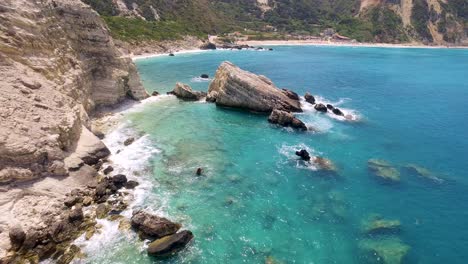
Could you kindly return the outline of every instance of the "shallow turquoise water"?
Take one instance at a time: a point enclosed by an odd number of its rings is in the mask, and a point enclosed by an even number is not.
[[[263,115],[220,108],[212,104],[197,102],[183,102],[171,96],[146,105],[142,111],[129,114],[128,118],[136,130],[149,135],[153,146],[161,151],[151,158],[153,172],[148,175],[154,183],[153,194],[146,199],[144,206],[165,213],[194,232],[195,241],[177,257],[162,263],[264,263],[269,256],[283,263],[379,263],[375,256],[365,254],[360,246],[364,240],[381,241],[385,238],[397,238],[410,248],[402,263],[465,263],[468,256],[468,182],[466,178],[468,162],[468,111],[465,105],[468,99],[468,86],[465,81],[468,70],[468,50],[320,47],[275,47],[273,51],[218,51],[139,60],[137,65],[145,86],[150,91],[166,92],[172,89],[176,81],[182,81],[199,90],[206,90],[209,83],[193,78],[203,73],[213,76],[220,61],[229,60],[245,69],[271,78],[277,86],[291,89],[302,95],[308,91],[359,115],[362,121],[353,123],[340,121],[308,110],[297,116],[318,129],[319,133],[299,133],[270,125]],[[96,263],[155,263],[131,239],[119,239],[110,249],[105,247],[92,261]],[[362,233],[362,223],[370,214],[379,214],[386,218],[401,220],[401,231],[393,235],[386,234],[370,237]],[[385,159],[401,171],[401,182],[397,184],[382,184],[366,167],[369,158]],[[339,169],[336,175],[305,166],[296,160],[294,150],[305,147],[320,156],[331,159]],[[412,163],[425,167],[444,180],[441,184],[408,173],[401,166]],[[196,177],[194,172],[198,166],[205,168],[205,176]]]

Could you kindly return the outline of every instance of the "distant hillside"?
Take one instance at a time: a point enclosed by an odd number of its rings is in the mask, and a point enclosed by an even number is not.
[[[203,36],[209,34],[220,34],[235,31],[274,32],[278,34],[293,33],[305,35],[319,35],[324,29],[333,28],[340,34],[362,42],[384,42],[388,43],[417,42],[444,44],[467,44],[468,26],[468,0],[210,0],[81,0],[90,5],[104,17],[115,37],[129,41],[149,39],[177,39],[184,35]]]

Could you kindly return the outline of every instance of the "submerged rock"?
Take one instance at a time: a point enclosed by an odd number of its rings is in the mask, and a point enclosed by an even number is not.
[[[296,151],[295,154],[300,157],[301,157],[301,159],[306,161],[310,161],[311,158],[310,155],[307,150],[303,149],[299,150],[301,151]]]
[[[400,172],[390,165],[387,161],[375,159],[371,159],[369,160],[368,161],[368,168],[378,177],[388,182],[399,182],[400,180]]]
[[[313,95],[312,95],[308,92],[306,92],[304,96],[304,97],[306,101],[307,102],[311,104],[315,104],[315,99]]]
[[[281,90],[276,87],[269,79],[264,76],[254,74],[243,70],[229,62],[223,62],[219,67],[212,82],[209,87],[207,101],[214,102],[218,105],[223,106],[231,107],[260,112],[270,112],[276,109],[285,111],[300,112],[301,111],[299,100],[295,100],[290,98]]]
[[[328,159],[319,156],[315,156],[317,157],[314,157],[313,161],[320,169],[328,171],[335,171],[337,170],[336,167],[332,161]]]
[[[328,111],[327,107],[323,104],[321,103],[319,103],[315,105],[314,108],[317,111],[322,112],[326,112]]]
[[[363,224],[362,229],[364,233],[369,234],[395,233],[399,231],[401,227],[401,222],[398,220],[393,220],[385,219],[379,215],[375,215],[368,218]]]
[[[192,90],[192,88],[188,85],[178,82],[175,87],[173,91],[168,93],[172,94],[181,99],[188,100],[198,100],[206,96],[206,93]]]
[[[172,235],[163,237],[152,242],[148,246],[148,254],[157,257],[168,257],[176,253],[184,248],[194,237],[191,231],[185,230],[180,232]]]
[[[135,138],[134,137],[130,137],[126,139],[123,144],[125,145],[123,146],[129,146],[131,144],[135,141]]]
[[[360,242],[359,245],[360,250],[362,250],[368,258],[374,258],[378,263],[391,264],[398,264],[403,263],[403,260],[408,253],[410,249],[410,247],[402,242],[399,238],[391,237],[392,238],[376,239],[365,239]]]
[[[410,173],[429,180],[439,183],[442,183],[444,180],[438,177],[432,172],[426,168],[420,166],[415,164],[407,164],[407,165],[403,167],[408,170]]]
[[[181,225],[177,223],[172,222],[165,218],[159,217],[141,210],[135,212],[132,217],[131,220],[132,227],[139,231],[143,236],[148,237],[160,238],[166,236],[174,234],[180,229]]]
[[[296,129],[305,131],[307,128],[305,124],[291,113],[285,111],[274,109],[268,118],[268,121],[271,123],[280,125],[286,127],[291,127]]]

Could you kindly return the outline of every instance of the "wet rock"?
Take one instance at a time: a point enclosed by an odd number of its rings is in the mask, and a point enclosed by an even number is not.
[[[14,250],[16,250],[20,248],[23,244],[26,238],[26,234],[20,225],[15,225],[9,229],[9,236],[13,251]]]
[[[135,140],[135,138],[131,137],[130,137],[126,139],[123,144],[125,145],[123,146],[128,146],[134,142]]]
[[[310,161],[311,158],[310,155],[307,150],[303,149],[299,150],[301,151],[296,151],[295,154],[300,157],[301,157],[302,160],[306,161]]]
[[[214,102],[219,106],[224,106],[237,108],[259,112],[270,112],[274,109],[278,109],[284,111],[301,112],[300,104],[298,100],[291,99],[281,90],[276,87],[271,80],[264,76],[254,74],[243,70],[229,62],[223,62],[217,70],[214,78],[209,87],[207,101]]]
[[[183,249],[193,238],[192,232],[187,230],[180,231],[181,232],[158,239],[152,242],[148,246],[148,254],[157,257],[167,257],[172,255]]]
[[[106,203],[102,203],[98,205],[97,204],[96,211],[96,216],[98,219],[102,219],[105,218],[110,210],[110,208],[108,204]]]
[[[124,187],[127,182],[127,177],[125,175],[121,174],[117,174],[111,178],[113,185],[114,185],[119,189],[123,187]]]
[[[72,262],[73,260],[74,259],[80,255],[81,251],[81,249],[77,246],[73,244],[65,251],[65,252],[57,261],[56,263],[59,264],[68,264]]]
[[[104,174],[106,175],[113,171],[115,169],[111,166],[107,166],[103,171]]]
[[[359,249],[365,254],[367,258],[372,258],[376,263],[393,264],[398,264],[403,263],[404,258],[409,253],[410,247],[402,242],[399,238],[391,237],[390,238],[376,239],[366,239],[362,240],[359,244]]]
[[[363,225],[362,229],[364,233],[375,235],[373,234],[394,233],[400,231],[401,225],[400,221],[398,220],[393,220],[385,219],[379,215],[375,215],[368,218],[363,224]]]
[[[273,51],[273,48],[268,48],[269,51]]]
[[[105,134],[101,131],[98,130],[94,130],[92,131],[95,136],[101,140],[105,138]]]
[[[181,225],[177,223],[172,222],[165,218],[159,217],[141,210],[135,212],[132,217],[131,220],[132,227],[139,231],[144,237],[150,237],[159,238],[170,235],[174,234],[180,229]]]
[[[202,175],[203,169],[201,168],[197,168],[196,172],[196,176],[197,174],[198,176]]]
[[[209,78],[209,75],[207,74],[202,74],[201,73],[200,78],[207,79]]]
[[[175,54],[173,53],[169,53],[169,56],[175,56]]]
[[[173,91],[169,93],[176,95],[175,96],[177,97],[184,100],[198,100],[206,96],[206,93],[198,91],[194,91],[189,85],[178,82],[175,87]]]
[[[64,203],[67,207],[71,207],[78,203],[80,203],[84,200],[83,199],[81,196],[75,195],[73,195],[69,197],[64,201]]]
[[[326,112],[328,111],[327,107],[323,104],[321,103],[319,103],[315,105],[314,108],[317,111],[322,112]]]
[[[119,227],[118,225],[119,230],[123,231],[128,230],[130,230],[131,226],[131,221],[130,221],[126,219],[121,219],[119,222]]]
[[[426,168],[420,166],[415,164],[407,164],[407,165],[403,167],[410,173],[414,175],[416,175],[422,178],[430,180],[437,183],[442,183],[444,180],[438,177],[432,172]]]
[[[127,189],[133,189],[139,185],[139,183],[138,182],[133,180],[129,180],[129,182],[128,180],[124,187]]]
[[[311,104],[315,104],[315,100],[314,96],[307,92],[306,92],[304,96],[304,97],[306,101],[307,102]]]
[[[153,91],[151,95],[154,96],[158,96],[159,94],[159,92],[155,91]]]
[[[375,159],[371,159],[369,160],[368,161],[368,167],[375,175],[381,179],[386,181],[387,182],[399,182],[400,180],[400,173],[386,161],[382,160]]]
[[[330,104],[326,104],[327,109],[329,110],[333,110],[334,108],[335,107]]]
[[[92,204],[93,200],[90,196],[86,196],[83,198],[83,202],[82,202],[84,206],[88,206]]]
[[[335,115],[344,116],[343,112],[338,108],[334,108],[332,111]]]
[[[83,220],[84,217],[82,207],[79,205],[76,206],[70,210],[68,217],[68,218],[70,222],[79,221]]]
[[[305,124],[294,116],[293,114],[288,112],[276,109],[274,109],[271,113],[268,119],[269,123],[277,124],[286,127],[291,127],[296,129],[305,131],[307,128]]]
[[[285,95],[289,98],[294,100],[298,100],[300,99],[297,93],[294,92],[288,89],[284,89],[284,87],[282,90]]]

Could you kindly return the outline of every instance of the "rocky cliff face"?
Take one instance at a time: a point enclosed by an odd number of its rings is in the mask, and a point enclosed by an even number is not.
[[[0,3],[0,170],[0,184],[34,179],[49,176],[65,175],[69,173],[63,160],[74,152],[83,127],[89,127],[89,115],[97,106],[115,104],[127,98],[141,99],[147,96],[134,66],[130,59],[122,58],[120,53],[115,47],[106,27],[95,11],[79,1],[69,0],[47,0],[41,1],[19,0],[5,0]]]

